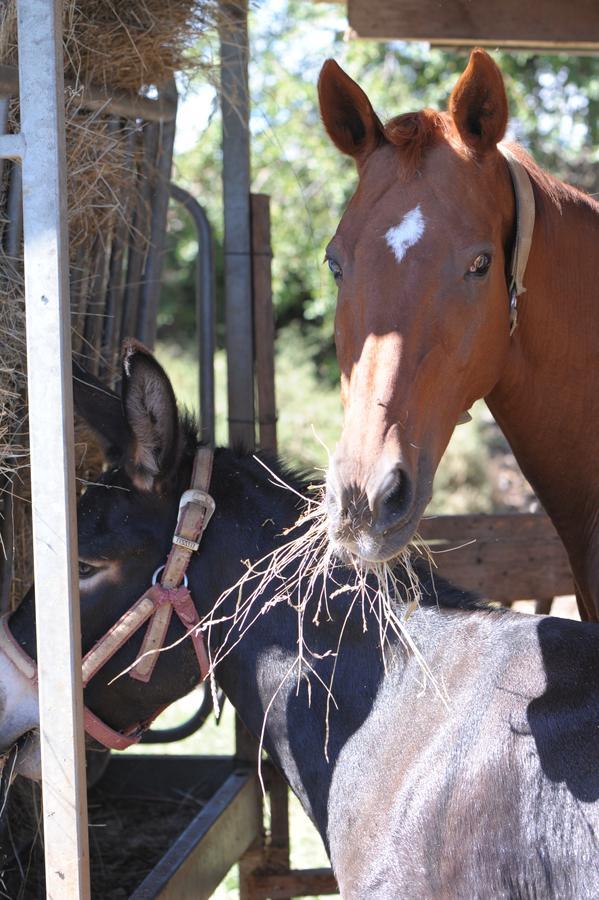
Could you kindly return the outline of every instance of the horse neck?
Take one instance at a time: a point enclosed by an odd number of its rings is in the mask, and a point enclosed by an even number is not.
[[[537,215],[533,245],[525,279],[527,291],[520,299],[520,320],[513,337],[508,362],[501,379],[486,401],[513,449],[519,463],[553,521],[569,553],[577,584],[583,593],[591,593],[588,585],[599,577],[599,560],[589,560],[590,548],[598,543],[599,473],[596,454],[599,443],[599,345],[599,205],[570,188],[559,188],[560,208],[539,185],[534,184]],[[594,602],[599,614],[599,599]]]

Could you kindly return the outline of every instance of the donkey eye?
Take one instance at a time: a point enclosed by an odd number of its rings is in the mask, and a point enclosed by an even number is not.
[[[336,282],[342,278],[342,270],[340,266],[333,258],[327,257],[327,261],[329,268],[333,275]]]
[[[478,255],[471,264],[468,270],[468,275],[480,276],[485,275],[491,265],[491,258],[489,254],[484,253]]]
[[[100,568],[80,560],[78,568],[79,572],[79,578],[82,579],[90,578],[92,576],[100,570]]]

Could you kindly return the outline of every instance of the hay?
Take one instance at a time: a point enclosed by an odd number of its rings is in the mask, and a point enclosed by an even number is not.
[[[218,5],[214,0],[133,0],[124,4],[121,0],[64,0],[64,45],[65,77],[76,85],[90,85],[135,93],[150,85],[163,86],[176,71],[186,71],[205,64],[195,42],[213,30],[217,21]],[[16,0],[8,0],[0,12],[0,58],[5,65],[15,65],[17,61],[16,34]]]
[[[217,19],[216,0],[96,0],[64,0],[64,36],[68,227],[71,269],[71,301],[74,348],[98,366],[104,348],[99,345],[106,300],[105,287],[94,273],[107,268],[115,235],[124,243],[133,237],[142,260],[147,252],[149,239],[149,186],[155,174],[148,166],[147,130],[140,121],[116,119],[103,110],[89,111],[82,106],[82,88],[92,87],[135,94],[166,85],[176,71],[210,70],[206,50]],[[4,237],[4,249],[0,246],[0,495],[10,489],[14,495],[13,519],[15,563],[12,597],[15,602],[32,581],[27,438],[25,326],[22,260],[18,242],[12,257],[7,256],[8,196],[12,165],[0,163],[0,237]],[[8,0],[0,6],[0,64],[17,66],[16,0]],[[13,132],[19,129],[19,101],[12,100],[9,107],[8,130]],[[104,366],[109,372],[114,359],[108,358]]]
[[[205,784],[191,785],[184,792],[158,789],[152,794],[139,795],[128,791],[117,798],[100,783],[89,792],[88,806],[89,812],[91,895],[94,900],[126,900],[205,805],[206,799]],[[11,789],[10,806],[4,820],[4,834],[0,830],[0,897],[15,900],[38,900],[45,895],[43,844],[40,836],[41,800],[38,786],[17,778]]]

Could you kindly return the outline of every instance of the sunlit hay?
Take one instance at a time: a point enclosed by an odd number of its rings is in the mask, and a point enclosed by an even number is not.
[[[197,41],[213,31],[220,17],[217,0],[134,0],[124,3],[119,0],[64,0],[64,77],[77,85],[82,83],[129,92],[138,92],[143,86],[164,84],[175,72],[208,66],[203,46],[198,48]],[[16,23],[15,0],[7,0],[0,9],[0,60],[7,65],[16,65]]]

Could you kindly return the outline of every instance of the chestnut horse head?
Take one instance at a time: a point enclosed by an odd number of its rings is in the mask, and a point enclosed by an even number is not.
[[[501,72],[485,51],[475,50],[452,93],[447,114],[427,110],[401,115],[382,125],[365,93],[331,59],[324,64],[318,85],[324,127],[339,150],[355,159],[360,181],[325,255],[338,286],[335,335],[344,409],[343,433],[330,469],[327,490],[331,537],[336,546],[372,563],[397,556],[412,537],[431,495],[434,474],[455,426],[475,400],[489,394],[500,377],[510,346],[508,275],[515,232],[515,202],[509,170],[497,146],[504,136],[509,112]]]

